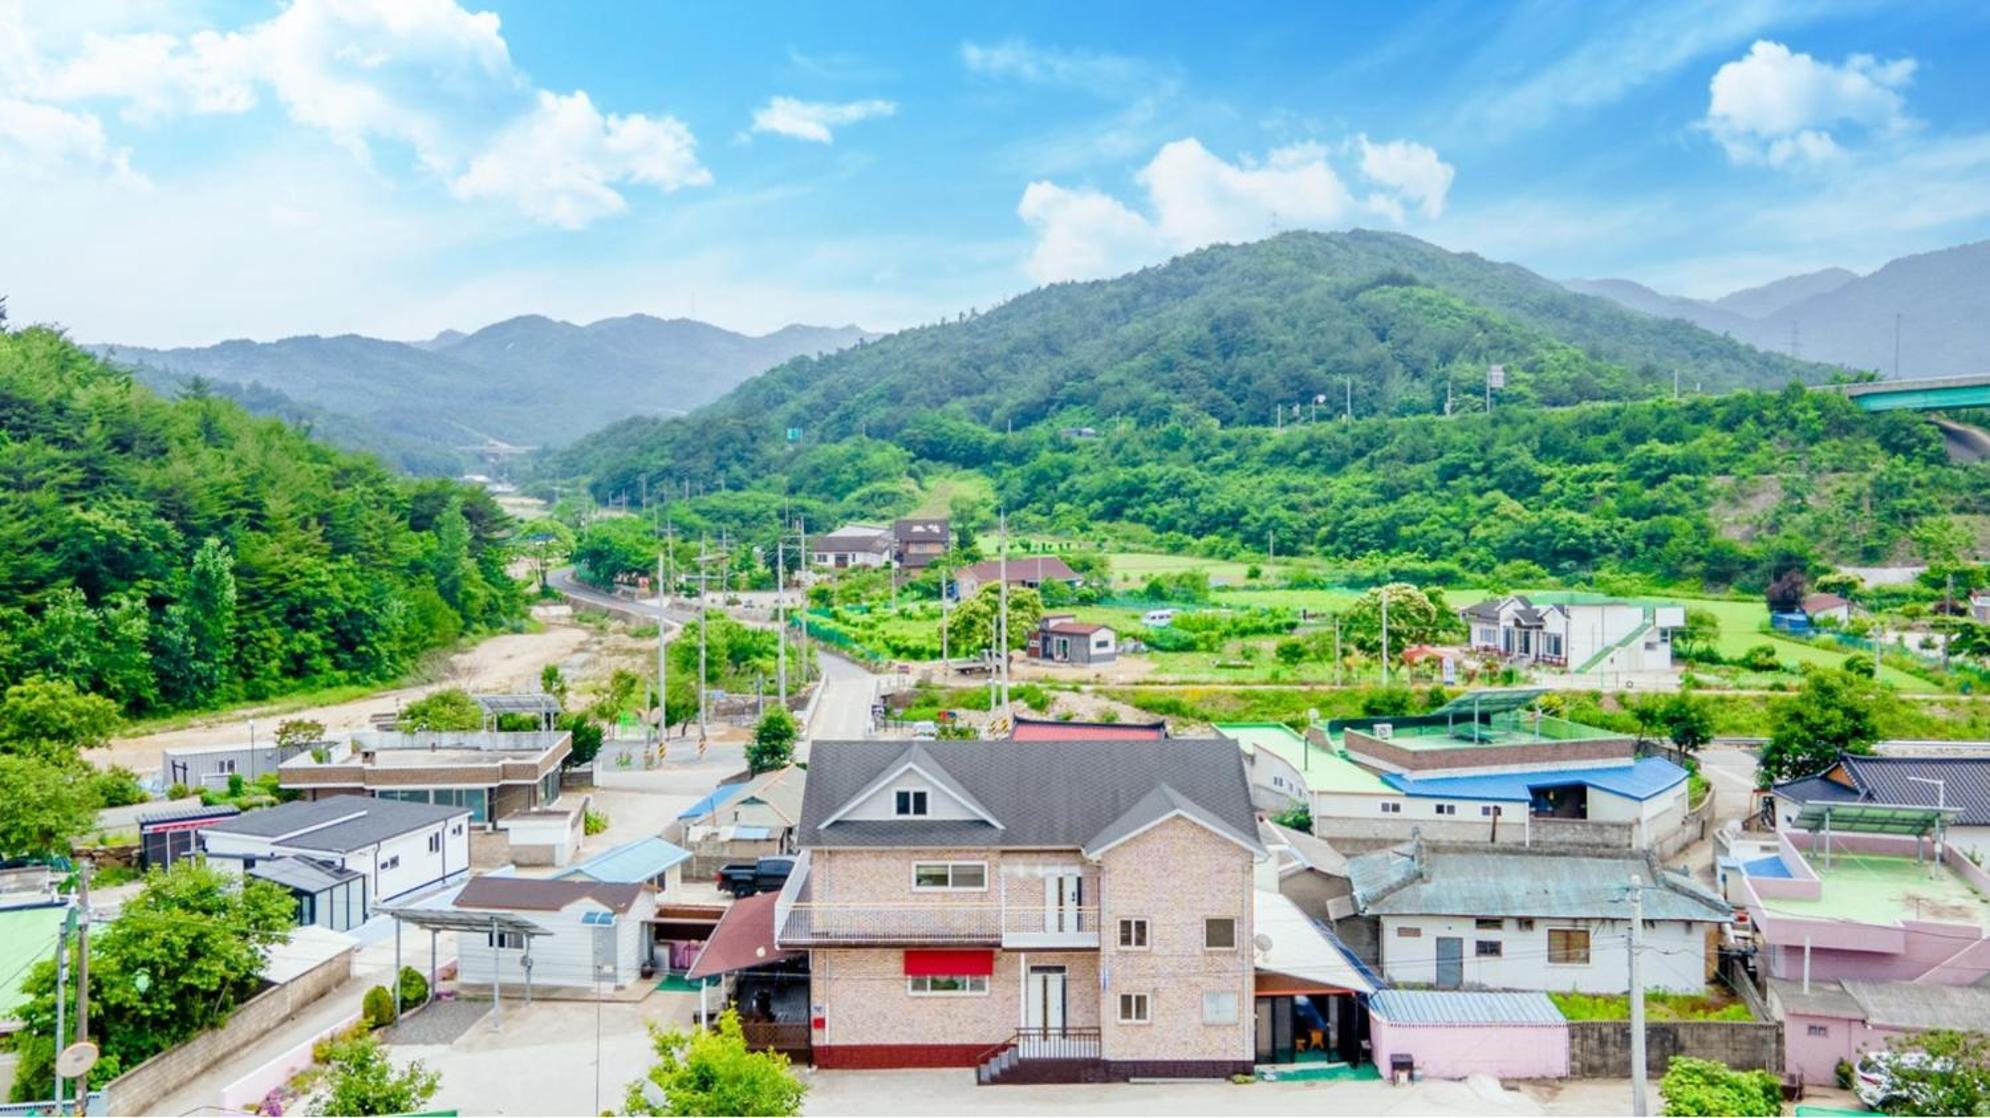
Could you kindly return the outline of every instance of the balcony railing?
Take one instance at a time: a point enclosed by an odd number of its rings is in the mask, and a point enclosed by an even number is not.
[[[933,944],[984,945],[1017,948],[1087,948],[1099,946],[1099,907],[1095,904],[1044,905],[1040,878],[1018,878],[997,891],[993,900],[988,893],[945,894],[893,902],[821,901],[813,899],[815,880],[807,878],[785,895],[777,913],[777,941],[784,946],[810,946],[872,944]],[[1006,899],[1012,891],[1026,895],[1034,904],[1011,903]],[[1089,895],[1097,880],[1085,878]]]

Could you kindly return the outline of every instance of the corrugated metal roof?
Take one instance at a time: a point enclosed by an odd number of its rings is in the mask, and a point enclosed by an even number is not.
[[[586,877],[598,881],[616,883],[638,883],[650,880],[691,857],[689,852],[658,837],[648,836],[620,844],[569,868],[556,876],[562,878]]]
[[[1689,779],[1685,770],[1669,760],[1643,757],[1628,765],[1591,768],[1576,768],[1475,776],[1416,778],[1390,772],[1381,778],[1390,785],[1410,796],[1522,802],[1531,801],[1533,788],[1581,785],[1643,802],[1668,791]]]
[[[749,781],[740,781],[721,785],[696,803],[679,814],[677,818],[681,820],[696,819],[710,812],[718,806],[740,795],[748,787]]]
[[[1392,989],[1375,992],[1369,999],[1371,1013],[1395,1024],[1448,1025],[1564,1025],[1566,1020],[1545,993],[1405,990]]]
[[[1622,918],[1631,876],[1638,875],[1648,884],[1643,897],[1645,919],[1726,922],[1733,916],[1732,905],[1688,877],[1656,868],[1643,857],[1575,856],[1541,852],[1423,851],[1420,862],[1399,850],[1385,850],[1348,859],[1348,873],[1359,908],[1368,915],[1439,915],[1532,918]]]

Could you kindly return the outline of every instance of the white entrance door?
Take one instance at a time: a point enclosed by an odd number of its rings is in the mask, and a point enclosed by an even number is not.
[[[1081,931],[1082,885],[1082,876],[1078,874],[1058,874],[1045,878],[1044,923],[1043,928],[1046,933],[1075,933]]]
[[[1045,1054],[1054,1048],[1053,1040],[1063,1037],[1066,1026],[1066,991],[1067,975],[1065,966],[1044,966],[1034,965],[1029,968],[1025,1004],[1025,1033],[1021,1046],[1023,1055]]]

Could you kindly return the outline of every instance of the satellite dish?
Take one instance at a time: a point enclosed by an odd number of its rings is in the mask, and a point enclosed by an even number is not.
[[[1274,942],[1268,933],[1259,932],[1254,937],[1253,943],[1258,955],[1267,955],[1272,948]]]
[[[99,1049],[93,1042],[80,1041],[66,1047],[58,1056],[55,1063],[57,1074],[64,1078],[79,1078],[88,1072],[99,1059]]]

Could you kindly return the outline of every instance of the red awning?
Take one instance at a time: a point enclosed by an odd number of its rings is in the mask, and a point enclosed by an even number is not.
[[[954,949],[950,950],[908,950],[904,952],[904,974],[908,977],[968,977],[993,975],[994,950]]]

